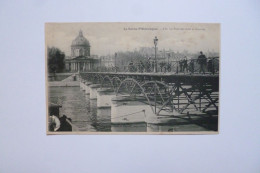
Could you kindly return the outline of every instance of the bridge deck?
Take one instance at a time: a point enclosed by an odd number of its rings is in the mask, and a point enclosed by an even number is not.
[[[216,84],[217,85],[218,85],[219,79],[219,74],[202,74],[196,73],[191,74],[185,73],[187,74],[181,73],[177,73],[179,74],[173,73],[140,73],[122,72],[81,72],[81,74],[98,74],[103,76],[107,75],[112,76],[122,76],[139,77],[152,78],[160,80],[165,80],[168,82],[174,82],[177,80],[179,80],[187,82],[199,81],[203,81]]]

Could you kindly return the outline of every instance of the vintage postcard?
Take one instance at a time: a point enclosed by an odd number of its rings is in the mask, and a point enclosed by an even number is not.
[[[46,63],[46,92],[47,98],[46,105],[47,109],[46,122],[47,134],[217,134],[219,130],[219,81],[220,59],[220,24],[214,23],[143,23],[45,23]]]

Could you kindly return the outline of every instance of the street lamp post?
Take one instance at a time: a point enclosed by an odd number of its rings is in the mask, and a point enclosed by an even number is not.
[[[156,35],[154,39],[155,51],[155,67],[154,72],[157,72],[157,44],[158,40]]]
[[[155,67],[154,72],[157,73],[157,57],[156,52],[157,54],[157,47],[156,49],[157,45],[158,40],[156,35],[154,39],[155,51]],[[157,98],[157,91],[155,86],[154,89],[154,98],[155,108],[155,112],[156,114],[156,110],[157,104],[156,106],[157,101],[156,96]]]

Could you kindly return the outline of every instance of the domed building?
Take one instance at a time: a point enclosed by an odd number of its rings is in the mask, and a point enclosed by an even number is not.
[[[88,40],[84,37],[82,32],[80,29],[79,34],[72,42],[71,47],[71,57],[74,58],[78,56],[90,56],[90,44]]]
[[[89,42],[83,35],[83,33],[80,29],[78,36],[72,41],[71,48],[71,57],[65,60],[66,68],[67,71],[71,72],[90,71],[97,67],[99,63],[99,59],[96,59],[95,56],[91,56],[90,53],[90,47],[91,47]]]

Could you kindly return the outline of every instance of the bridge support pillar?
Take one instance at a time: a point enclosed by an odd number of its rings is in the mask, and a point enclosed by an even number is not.
[[[93,85],[89,85],[88,87],[90,90],[90,99],[97,99],[97,90],[100,86],[100,84],[91,84]]]
[[[81,80],[80,81],[80,89],[84,91],[85,89],[85,82],[87,81]]]
[[[108,88],[101,88],[97,90],[97,106],[98,108],[102,108],[111,107],[111,99],[116,96],[113,90]]]
[[[80,89],[83,89],[83,80],[81,78],[79,83]]]
[[[85,94],[90,94],[90,87],[89,86],[93,83],[85,81],[84,86]]]
[[[148,105],[137,100],[133,100],[129,99],[129,96],[118,96],[113,98],[112,97],[111,108],[111,123],[114,124],[121,124],[140,123],[145,123],[146,121],[146,117],[152,115],[153,113],[151,108],[150,105]]]

